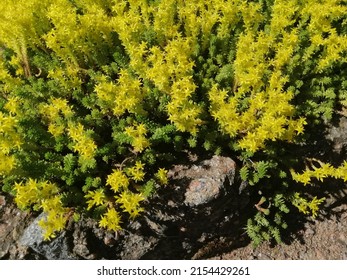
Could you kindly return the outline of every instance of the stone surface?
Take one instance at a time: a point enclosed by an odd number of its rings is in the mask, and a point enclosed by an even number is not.
[[[231,159],[226,157],[214,156],[209,160],[205,160],[200,163],[189,168],[177,166],[182,169],[179,171],[175,171],[172,176],[175,179],[183,179],[184,177],[191,180],[185,193],[185,198],[184,203],[190,206],[198,206],[209,202],[217,198],[225,189],[225,183],[228,179],[228,185],[231,186],[234,182],[236,163]]]
[[[23,246],[29,246],[27,247],[34,246],[38,245],[42,243],[43,243],[43,230],[39,227],[38,223],[43,217],[44,219],[44,214],[40,214],[35,220],[33,220],[31,224],[24,230],[23,234],[19,240],[19,244]]]
[[[24,248],[17,244],[18,239],[21,235],[25,228],[30,224],[31,218],[26,212],[22,212],[14,206],[10,198],[3,196],[3,201],[5,201],[0,208],[0,259],[22,259],[30,256],[30,251],[28,248]]]
[[[120,255],[120,258],[126,260],[137,260],[142,258],[150,251],[154,249],[157,244],[159,240],[159,239],[153,236],[145,236],[131,233],[125,237],[124,244],[125,245],[126,244]]]
[[[327,140],[331,140],[333,144],[333,148],[334,152],[341,154],[341,153],[345,154],[347,145],[347,111],[345,108],[345,116],[342,116],[339,120],[339,121],[338,125],[334,126],[331,125],[328,129],[327,138],[326,136]]]
[[[20,246],[29,247],[37,253],[41,255],[45,258],[49,260],[64,259],[76,259],[70,252],[70,247],[69,249],[68,241],[64,232],[51,241],[43,241],[43,232],[42,228],[37,223],[46,216],[44,214],[40,214],[36,219],[32,221],[30,225],[25,229],[21,237],[18,242]]]
[[[185,198],[184,203],[190,206],[195,206],[199,205],[204,204],[218,197],[220,193],[221,187],[221,186],[220,182],[214,180],[209,178],[199,178],[201,179],[196,179],[191,181],[185,194]]]

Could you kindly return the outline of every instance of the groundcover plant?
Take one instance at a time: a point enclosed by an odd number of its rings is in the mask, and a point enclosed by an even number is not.
[[[244,226],[255,245],[270,238],[280,242],[282,233],[287,227],[286,217],[290,210],[316,217],[325,198],[314,196],[314,189],[324,186],[325,178],[330,177],[332,181],[347,182],[347,161],[329,162],[319,157],[297,152],[312,144],[314,133],[334,119],[347,103],[347,52],[347,2],[335,0],[207,0],[3,0],[1,4],[0,27],[0,170],[2,190],[13,194],[19,208],[46,212],[41,222],[45,239],[50,239],[63,229],[68,219],[78,219],[82,213],[99,220],[99,226],[111,231],[118,231],[130,220],[144,213],[154,191],[169,184],[167,172],[182,151],[209,154],[222,154],[238,159],[240,176],[253,196],[254,214]]]

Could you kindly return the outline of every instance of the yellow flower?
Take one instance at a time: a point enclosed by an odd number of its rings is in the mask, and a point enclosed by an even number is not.
[[[127,173],[133,180],[137,182],[138,181],[142,181],[144,179],[145,173],[143,170],[144,170],[144,164],[139,161],[137,161],[133,167],[127,168]]]
[[[156,174],[155,177],[156,175],[156,177],[162,185],[166,185],[168,184],[168,180],[167,176],[168,172],[167,170],[163,168],[159,168],[159,169]]]
[[[119,190],[127,188],[129,184],[129,180],[127,176],[120,170],[116,169],[114,169],[112,173],[107,177],[107,185],[109,185],[114,192],[117,193]]]
[[[133,147],[135,152],[141,152],[146,148],[148,147],[150,143],[149,142],[146,138],[145,136],[147,132],[147,130],[144,124],[143,125],[142,123],[137,125],[128,127],[125,129],[125,133],[132,139],[132,143],[131,143]]]
[[[99,226],[105,228],[109,230],[117,231],[121,229],[120,222],[121,224],[121,219],[119,213],[113,208],[108,208],[107,212],[104,214],[99,222]]]
[[[77,124],[77,125],[74,123],[69,123],[68,133],[72,140],[73,140],[77,142],[83,137],[84,131],[84,126],[80,123]]]
[[[18,114],[19,102],[19,98],[17,97],[9,97],[6,104],[5,104],[4,108],[10,112],[10,114]]]
[[[124,191],[118,196],[116,196],[116,201],[122,205],[120,206],[123,210],[125,212],[129,213],[131,218],[135,218],[143,209],[139,207],[141,201],[145,199],[142,194],[136,194],[129,191]]]
[[[306,119],[301,117],[297,122],[297,125],[295,129],[296,130],[298,135],[303,134],[304,130],[304,125],[306,125],[307,124]]]
[[[52,123],[50,124],[49,124],[48,128],[48,132],[49,132],[55,137],[57,137],[63,134],[64,132],[64,128],[63,126]]]
[[[105,203],[106,195],[105,197],[104,191],[103,189],[99,189],[95,191],[90,191],[84,196],[87,200],[88,206],[87,210],[90,210],[94,205],[97,206],[101,205]]]

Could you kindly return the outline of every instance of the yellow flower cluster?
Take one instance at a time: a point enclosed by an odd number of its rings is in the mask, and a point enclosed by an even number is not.
[[[159,169],[156,174],[156,178],[158,178],[159,182],[163,185],[167,185],[168,183],[168,170],[167,170],[163,168],[159,168]]]
[[[81,164],[94,161],[94,157],[97,147],[95,143],[90,134],[91,131],[86,130],[83,125],[79,122],[75,120],[75,113],[72,106],[68,104],[67,99],[61,98],[51,98],[48,102],[43,104],[39,107],[39,111],[42,116],[44,120],[48,125],[48,132],[52,134],[56,138],[66,133],[70,137],[73,142],[73,151],[78,152],[80,156],[80,162]]]
[[[283,68],[291,62],[294,51],[299,47],[298,28],[293,26],[299,11],[302,17],[313,16],[314,20],[310,20],[309,28],[315,43],[310,47],[316,50],[318,46],[325,46],[327,55],[322,57],[318,66],[318,71],[322,70],[324,65],[328,65],[333,61],[342,60],[341,53],[346,50],[347,42],[346,38],[338,34],[331,25],[332,18],[340,18],[346,11],[346,7],[339,6],[337,2],[332,5],[331,1],[323,1],[325,4],[320,4],[321,8],[312,8],[314,3],[308,3],[301,10],[297,1],[275,1],[273,8],[273,16],[269,27],[270,33],[260,32],[251,28],[255,23],[250,21],[245,31],[239,38],[236,57],[234,65],[235,69],[234,92],[226,92],[215,84],[209,93],[211,104],[211,114],[219,123],[223,131],[233,137],[241,135],[243,137],[239,141],[239,147],[254,152],[263,147],[266,140],[282,139],[291,141],[295,135],[304,133],[305,118],[293,119],[294,108],[290,103],[293,97],[292,93],[283,89],[288,79],[283,73]],[[247,7],[241,6],[245,20],[252,15],[256,15],[259,5],[255,4]],[[240,105],[245,98],[249,99],[246,109],[240,110]],[[329,32],[330,36],[322,41],[323,32]],[[255,22],[261,22],[261,16],[257,16]],[[267,83],[264,82],[264,77],[268,76],[271,72]],[[269,53],[275,50],[275,54],[272,59]],[[322,23],[328,21],[328,25]]]
[[[39,112],[47,119],[48,125],[48,131],[55,137],[62,135],[65,131],[65,124],[62,118],[69,119],[73,116],[73,112],[71,107],[68,103],[66,99],[58,98],[51,98],[49,103],[40,105]]]
[[[144,196],[140,193],[135,193],[128,191],[123,191],[116,199],[117,203],[119,203],[124,212],[127,212],[130,216],[130,218],[134,218],[138,216],[141,211],[142,213],[143,209],[144,208],[140,207],[140,202],[144,200]]]
[[[296,207],[297,207],[299,211],[307,215],[311,214],[311,215],[314,219],[318,214],[320,204],[322,204],[325,200],[325,198],[317,199],[317,197],[312,197],[314,198],[310,201],[300,196],[300,194],[296,192],[291,199],[291,203]]]
[[[133,126],[130,126],[125,129],[125,134],[131,138],[131,143],[134,149],[134,152],[141,152],[145,149],[150,145],[149,141],[146,138],[147,130],[144,124],[140,123],[142,124],[137,124]]]
[[[44,240],[49,240],[56,237],[56,232],[63,230],[68,219],[68,215],[69,209],[63,206],[60,195],[45,199],[42,202],[41,207],[46,216],[41,219],[38,224],[44,231],[44,235],[43,233]]]
[[[21,105],[20,98],[11,96],[7,99],[7,101],[4,107],[9,113],[11,115],[15,115],[19,116],[20,114],[20,107]]]
[[[91,191],[90,191],[84,196],[87,200],[88,205],[87,210],[89,210],[94,206],[104,205],[106,197],[103,189],[97,189],[99,190]]]
[[[298,46],[298,36],[296,28],[286,29],[293,24],[293,17],[298,5],[292,1],[275,1],[273,9],[274,14],[269,27],[270,33],[259,31],[253,26],[262,21],[262,17],[257,14],[260,8],[258,4],[250,5],[242,8],[244,19],[251,19],[253,14],[257,20],[249,22],[245,31],[241,34],[237,46],[237,55],[234,63],[235,75],[233,91],[229,92],[218,88],[218,85],[214,85],[209,93],[211,104],[210,113],[220,123],[221,130],[233,137],[242,136],[238,143],[240,148],[254,152],[264,147],[265,141],[281,139],[290,141],[297,135],[302,133],[306,123],[305,118],[293,119],[294,107],[290,103],[293,97],[293,92],[283,90],[288,79],[283,72],[283,67],[290,63],[294,51]],[[273,57],[269,54],[276,50]]]
[[[99,83],[96,85],[95,90],[100,101],[103,110],[108,109],[112,109],[114,116],[120,116],[127,111],[131,113],[136,113],[141,112],[141,103],[144,97],[144,92],[142,88],[141,83],[139,79],[130,75],[127,70],[121,69],[119,75],[116,85],[112,82],[107,80],[105,76],[99,77]]]
[[[94,206],[98,206],[102,205],[107,207],[107,211],[100,218],[99,225],[109,230],[117,231],[121,229],[120,222],[121,224],[121,215],[116,209],[117,205],[124,212],[128,213],[130,218],[136,218],[143,209],[139,204],[146,198],[140,193],[135,193],[128,188],[132,180],[133,182],[143,181],[145,175],[144,168],[144,164],[139,161],[136,161],[134,166],[127,168],[124,173],[121,169],[114,169],[112,173],[107,178],[107,185],[109,185],[114,194],[115,201],[106,197],[103,189],[99,189],[94,191],[90,191],[84,196],[87,200],[89,210]]]
[[[69,123],[69,127],[67,128],[68,134],[70,137],[74,142],[74,144],[73,149],[80,154],[82,160],[91,160],[94,158],[95,152],[97,147],[94,141],[86,132],[83,125],[80,123]]]
[[[293,169],[290,170],[293,180],[299,183],[306,185],[312,184],[312,179],[323,181],[325,178],[330,177],[337,179],[341,179],[347,182],[347,161],[344,161],[340,166],[335,168],[331,164],[322,162],[316,159],[308,159],[310,168],[307,166],[304,172],[300,173],[295,172]],[[319,205],[326,199],[324,198],[318,199],[315,196],[310,202],[305,199],[301,197],[299,193],[295,193],[291,200],[293,205],[299,209],[299,211],[305,214],[309,214],[311,212],[313,218],[315,218],[319,209]]]
[[[14,189],[16,193],[15,201],[18,207],[24,210],[31,207],[36,211],[40,209],[46,214],[44,218],[39,221],[39,225],[44,229],[44,239],[48,240],[55,237],[55,232],[60,231],[64,228],[67,220],[67,214],[69,209],[63,206],[59,192],[59,188],[56,184],[46,181],[38,181],[30,178],[24,183],[22,182],[14,184]]]
[[[7,115],[0,112],[0,171],[0,175],[5,175],[9,173],[15,167],[16,163],[15,155],[11,154],[11,150],[15,148],[19,149],[22,145],[22,141],[20,136],[17,132],[17,123],[18,121],[16,117],[11,115]]]
[[[290,93],[284,93],[280,90],[268,89],[268,91],[261,91],[257,93],[252,93],[248,107],[245,111],[240,112],[239,107],[240,104],[236,96],[228,97],[228,93],[224,90],[220,89],[215,85],[208,94],[211,102],[211,114],[218,122],[223,132],[233,137],[242,136],[238,142],[239,148],[254,152],[264,147],[266,139],[274,141],[278,139],[292,140],[294,136],[303,133],[306,122],[305,118],[300,118],[295,120],[291,118],[294,108],[289,102],[292,96]]]
[[[193,51],[193,46],[197,44],[197,36],[202,28],[206,33],[211,29],[216,20],[217,12],[215,9],[210,9],[213,4],[205,3],[209,8],[205,7],[200,1],[193,1],[194,3],[187,4],[183,1],[171,1],[159,1],[158,3],[150,5],[145,1],[138,1],[130,2],[129,8],[125,9],[125,1],[120,1],[119,6],[113,8],[117,15],[113,19],[113,26],[115,30],[119,35],[130,57],[130,65],[140,77],[152,81],[157,88],[164,94],[170,96],[170,101],[167,107],[169,120],[175,124],[178,130],[185,131],[196,134],[198,127],[203,122],[200,120],[201,108],[191,100],[195,93],[196,87],[192,78],[192,72],[194,64],[191,58]],[[148,44],[141,39],[141,33],[153,29],[158,39],[158,44],[153,46],[148,46]],[[187,34],[192,36],[183,37],[179,30],[180,23],[175,22],[175,13],[185,26]],[[201,9],[201,16],[197,17],[196,14]],[[210,15],[205,18],[204,13]],[[128,32],[130,27],[133,32]],[[138,11],[142,11],[140,17]]]
[[[0,88],[2,92],[7,93],[8,93],[21,86],[22,82],[22,81],[19,77],[15,77],[10,74],[8,70],[7,70],[4,62],[0,60],[0,81],[2,81],[1,85],[0,83]],[[0,55],[2,54],[0,49]]]
[[[114,169],[112,173],[107,177],[107,186],[108,184],[115,193],[116,193],[124,189],[128,189],[127,188],[129,185],[129,180],[127,176],[123,173],[123,171],[118,169]]]
[[[3,7],[0,20],[0,45],[13,49],[14,53],[10,62],[16,70],[16,75],[19,76],[30,77],[31,73],[27,51],[28,47],[37,47],[43,45],[40,37],[43,33],[40,34],[36,28],[38,26],[47,26],[48,22],[45,16],[45,13],[48,5],[50,5],[50,1],[46,0],[40,1],[27,1],[21,0],[17,1],[11,0],[4,0],[2,3]],[[6,70],[5,72],[0,64],[0,76],[7,75],[6,79],[11,85],[18,84],[19,80],[9,76]],[[36,11],[34,17],[34,14],[27,11]],[[39,31],[43,32],[45,28],[43,28]],[[21,16],[12,16],[15,14],[20,15]]]
[[[58,83],[63,87],[66,92],[65,94],[63,93],[62,95],[66,95],[66,93],[68,93],[73,89],[79,88],[81,86],[82,82],[82,81],[79,76],[81,69],[76,66],[73,64],[69,64],[64,67],[55,67],[55,68],[48,71],[48,78],[52,79]]]
[[[121,228],[120,223],[121,225],[121,218],[119,213],[113,208],[108,208],[105,214],[103,214],[99,222],[99,226],[107,229],[111,231],[115,231],[116,232],[122,229]]]
[[[21,182],[14,185],[14,189],[16,193],[15,201],[19,208],[25,209],[33,205],[37,208],[41,207],[41,200],[49,198],[59,193],[59,189],[57,185],[46,181],[39,181],[29,178],[26,183]],[[36,206],[34,205],[39,204]]]
[[[118,206],[124,212],[128,213],[130,218],[135,218],[144,209],[139,205],[145,198],[142,194],[130,190],[129,187],[133,182],[143,181],[145,175],[144,168],[144,164],[137,160],[134,165],[134,166],[126,168],[125,171],[118,169],[114,169],[110,175],[108,175],[106,183],[114,193],[114,197],[115,201],[106,198],[103,189],[99,189],[94,191],[90,191],[85,195],[88,205],[88,210],[95,206],[103,205],[103,206],[107,207],[107,211],[102,216],[99,222],[99,225],[109,230],[117,231],[121,229],[120,225],[121,221],[121,215],[116,209]],[[134,185],[135,189],[136,185]]]
[[[43,36],[48,47],[54,51],[63,61],[78,67],[80,61],[85,59],[92,60],[92,55],[94,52],[95,48],[100,48],[104,42],[111,42],[111,27],[107,16],[104,9],[102,1],[85,0],[72,2],[65,0],[57,0],[48,7],[45,17],[56,27]],[[81,9],[83,13],[78,12],[77,7]]]
[[[347,182],[347,161],[344,161],[340,166],[336,168],[331,165],[328,163],[324,163],[318,160],[311,160],[311,168],[307,167],[305,171],[301,173],[298,173],[291,169],[291,174],[293,179],[297,182],[303,183],[305,185],[310,184],[312,179],[314,178],[322,182],[325,178],[330,177],[337,179],[341,179],[345,182]],[[313,163],[313,162],[320,166],[316,167]]]
[[[141,181],[143,181],[145,175],[144,168],[144,164],[139,161],[136,161],[135,165],[126,169],[126,172],[129,177],[136,182]]]
[[[52,2],[48,0],[37,1],[13,0],[4,0],[2,3],[5,8],[7,9],[3,9],[2,16],[0,20],[0,42],[5,44],[13,49],[16,49],[14,38],[20,38],[29,37],[33,39],[27,42],[29,44],[40,44],[40,39],[35,28],[38,23],[34,20],[44,20],[47,8]],[[36,11],[35,17],[30,13],[26,12],[32,10]],[[12,15],[17,13],[21,16],[15,17]]]
[[[302,16],[306,18],[310,18],[307,29],[311,38],[311,45],[306,50],[304,56],[304,60],[310,60],[313,55],[318,50],[322,48],[325,50],[319,59],[316,69],[317,73],[321,73],[335,62],[346,62],[346,58],[345,53],[347,49],[347,42],[346,37],[343,33],[339,35],[339,33],[334,25],[334,22],[344,18],[347,12],[347,7],[343,3],[343,1],[333,0],[328,0],[318,1],[310,0],[304,2],[304,6],[301,12]]]
[[[16,160],[14,156],[12,155],[7,155],[2,152],[0,152],[0,156],[1,160],[0,165],[0,175],[2,176],[7,174],[11,172],[14,168],[16,164]]]

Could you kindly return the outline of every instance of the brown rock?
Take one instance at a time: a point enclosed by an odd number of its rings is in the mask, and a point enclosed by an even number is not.
[[[0,210],[6,205],[6,201],[5,196],[2,196],[1,194],[0,199]]]

